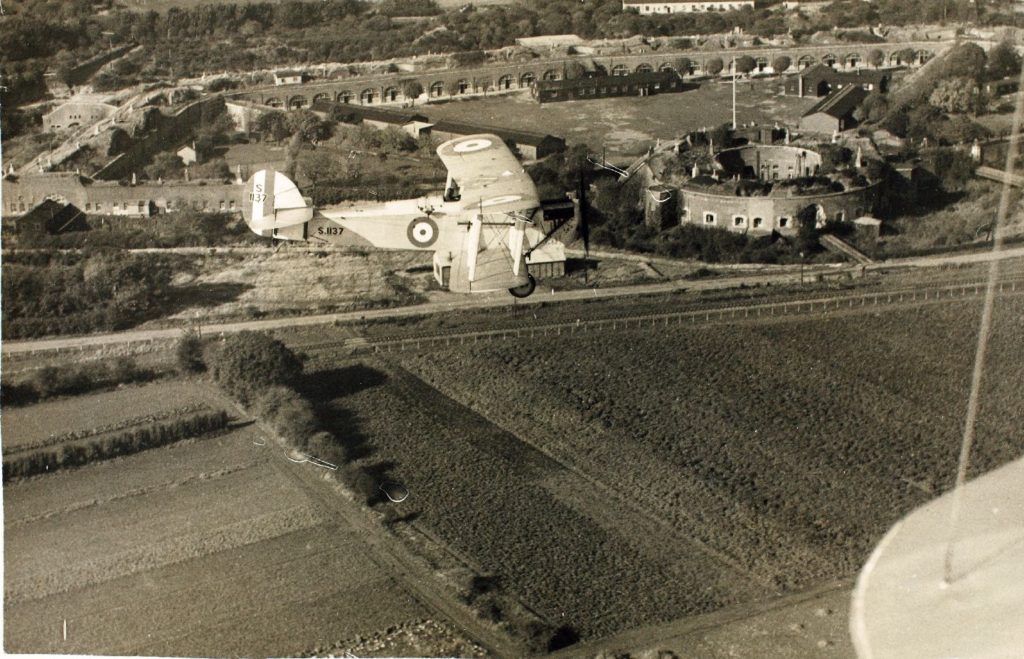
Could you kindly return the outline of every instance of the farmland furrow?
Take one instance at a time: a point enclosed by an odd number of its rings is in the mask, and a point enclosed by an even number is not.
[[[471,638],[499,656],[518,656],[523,653],[505,634],[482,623],[471,610],[453,601],[451,596],[438,581],[437,576],[432,573],[393,536],[380,526],[378,522],[334,491],[314,472],[301,466],[275,463],[276,470],[284,474],[314,502],[320,510],[343,525],[358,530],[360,539],[367,549],[366,556],[385,573],[395,579],[407,593],[422,605],[450,621]]]
[[[320,520],[310,513],[298,513],[292,509],[257,516],[210,530],[163,539],[158,546],[140,544],[126,550],[107,553],[103,556],[67,565],[63,571],[53,572],[48,565],[39,571],[19,570],[16,576],[5,580],[5,600],[11,604],[19,604],[25,601],[97,584],[134,573],[185,561],[232,547],[254,543],[292,531],[316,525]]]
[[[599,504],[618,511],[621,515],[654,521],[660,537],[669,537],[674,547],[691,559],[663,564],[647,559],[641,546],[649,540],[629,535],[620,523],[604,529],[597,519],[576,520],[562,515],[580,515],[582,511],[558,505],[559,499],[542,496],[553,475],[544,475],[542,480],[509,472],[500,478],[517,482],[522,493],[513,504],[530,510],[506,510],[503,503],[492,494],[480,513],[501,519],[510,514],[501,531],[472,526],[470,539],[456,527],[444,535],[447,542],[475,544],[475,534],[482,534],[495,544],[480,559],[490,563],[488,569],[504,576],[509,587],[554,622],[563,620],[588,636],[617,630],[643,619],[671,617],[713,609],[751,593],[767,591],[754,576],[689,535],[676,532],[619,494],[550,453],[543,442],[531,443],[504,429],[521,446],[514,454],[540,454],[581,492],[590,493]],[[436,415],[438,422],[477,417],[473,401],[452,399],[398,365],[388,366],[391,381],[397,384],[402,402],[421,407],[425,416]],[[577,608],[569,592],[575,592],[567,581],[580,578],[580,572],[586,575],[586,585],[580,584],[586,602],[585,609]],[[614,619],[595,611],[595,602],[612,601],[618,605]],[[456,463],[471,458],[456,451],[450,433],[446,448]],[[518,538],[520,518],[531,520],[531,538]],[[513,563],[495,564],[495,555],[522,556]],[[444,508],[454,514],[471,503],[448,504]],[[627,565],[615,566],[615,560],[627,557]],[[709,561],[713,566],[714,576],[708,577]],[[472,515],[464,522],[479,525]],[[523,465],[521,456],[509,464]],[[488,423],[503,428],[493,420],[483,417]],[[495,482],[495,491],[504,488]],[[523,541],[529,548],[516,546]]]
[[[705,482],[690,478],[636,446],[620,440],[584,421],[575,407],[564,405],[557,395],[538,394],[541,383],[534,381],[528,384],[517,378],[507,378],[501,382],[501,398],[523,401],[514,406],[484,405],[490,420],[557,462],[632,511],[660,524],[677,538],[676,542],[692,546],[692,550],[743,576],[743,588],[749,590],[754,583],[765,592],[773,589],[782,577],[764,565],[778,549],[774,543],[788,543],[788,551],[803,558],[796,563],[809,570],[819,563],[814,556],[796,546],[765,519],[739,507],[736,501],[716,491]],[[479,382],[461,378],[453,372],[446,377],[423,373],[430,385],[440,387],[449,397],[472,407],[475,395],[493,393]],[[707,522],[708,511],[730,511],[729,539],[725,543],[716,538]],[[761,558],[753,562],[726,548],[731,544],[749,548],[749,553]],[[558,424],[551,425],[549,419],[576,419],[573,432]],[[525,408],[535,410],[528,414],[517,414]],[[642,481],[630,474],[643,474]]]
[[[806,314],[825,315],[872,313],[880,309],[941,303],[984,295],[985,282],[974,283],[918,288],[906,288],[868,293],[856,291],[841,295],[804,297],[782,296],[769,303],[753,302],[738,305],[735,301],[721,304],[702,305],[678,311],[640,314],[625,312],[599,314],[570,321],[551,323],[539,323],[521,319],[501,322],[497,329],[494,315],[487,319],[488,328],[468,331],[432,332],[410,332],[373,338],[367,337],[311,343],[291,343],[294,349],[303,351],[319,366],[330,364],[337,356],[359,351],[389,352],[393,350],[447,347],[468,342],[535,338],[574,332],[626,328],[630,326],[681,324],[684,320],[687,326],[755,321],[762,322],[771,318],[787,318]],[[1004,280],[1005,288],[999,291],[1000,296],[1024,294],[1024,280]]]
[[[37,514],[18,517],[6,517],[4,526],[12,528],[82,511],[92,508],[131,498],[167,491],[172,489],[189,485],[199,481],[213,481],[256,466],[263,459],[258,459],[210,472],[201,472],[183,479],[169,481],[123,491],[114,495],[71,504],[64,507]]]

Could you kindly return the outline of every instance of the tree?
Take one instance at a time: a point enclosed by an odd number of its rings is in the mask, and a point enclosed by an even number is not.
[[[152,164],[148,165],[144,170],[149,178],[154,180],[159,179],[170,180],[182,178],[183,172],[183,165],[182,161],[176,154],[163,152],[154,156]]]
[[[690,58],[682,56],[675,59],[673,63],[673,67],[680,76],[690,75],[693,72],[694,64]]]
[[[750,55],[745,55],[735,59],[734,72],[745,75],[750,73],[755,68],[756,64],[755,60]]]
[[[724,63],[722,59],[716,57],[707,61],[705,69],[708,74],[714,76],[719,74],[724,68]]]
[[[780,55],[773,60],[773,68],[776,73],[782,73],[789,69],[792,63],[791,57],[784,55]]]
[[[189,328],[178,341],[176,347],[176,361],[179,372],[185,374],[202,372],[205,368],[205,364],[203,358],[203,347],[200,335],[196,330]]]
[[[281,342],[263,333],[245,331],[227,337],[221,346],[213,355],[209,364],[215,381],[230,395],[243,404],[248,404],[262,392],[275,385],[289,386],[295,383],[302,374],[302,364],[293,352]]]
[[[288,126],[285,114],[279,111],[271,111],[260,115],[256,122],[256,130],[263,135],[264,139],[271,139],[278,142],[288,137],[291,133]]]
[[[929,97],[929,104],[947,113],[960,114],[977,111],[982,107],[981,93],[974,80],[964,77],[957,77],[940,81]]]
[[[797,214],[796,219],[798,226],[797,238],[795,248],[800,253],[802,258],[807,256],[821,249],[818,241],[819,237],[819,231],[817,226],[818,218],[818,209],[816,205],[809,205],[802,210]]]
[[[875,47],[874,49],[870,50],[867,56],[867,62],[876,69],[883,64],[885,60],[885,56],[883,51]]]
[[[978,45],[971,42],[957,44],[946,53],[943,71],[945,78],[963,77],[976,81],[983,79],[987,60],[984,50]]]
[[[204,163],[195,165],[192,171],[192,177],[196,179],[216,179],[223,180],[230,179],[232,175],[229,165],[223,158],[217,158]]]
[[[943,190],[954,191],[962,189],[966,182],[972,178],[977,163],[967,154],[962,150],[951,147],[943,147],[929,150],[922,155],[926,168],[938,177],[941,181]]]
[[[286,117],[286,124],[293,135],[299,135],[302,140],[314,144],[329,138],[331,134],[331,124],[323,120],[316,114],[305,109],[291,111]]]
[[[445,89],[449,96],[454,96],[460,93],[460,86],[459,81],[455,80],[450,80],[445,83]]]
[[[905,48],[897,51],[893,54],[898,62],[909,65],[916,59],[917,55],[916,51],[912,48]]]
[[[1022,59],[1013,46],[1006,42],[1001,42],[988,51],[985,77],[990,80],[996,80],[1019,75],[1022,64]]]
[[[580,61],[569,61],[565,67],[565,79],[577,79],[585,77],[588,70]]]
[[[423,94],[424,89],[421,83],[414,79],[408,79],[400,82],[401,91],[405,98],[409,99],[413,105],[418,97]]]
[[[301,152],[299,163],[299,170],[304,177],[310,180],[314,187],[323,184],[345,182],[349,180],[352,174],[351,167],[352,161],[324,149],[314,149]]]
[[[885,118],[889,110],[889,102],[886,96],[877,92],[873,92],[864,99],[861,104],[854,112],[854,118],[860,122],[868,121],[866,122],[876,123]]]

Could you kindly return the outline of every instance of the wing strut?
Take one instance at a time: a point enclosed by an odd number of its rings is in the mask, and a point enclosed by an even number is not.
[[[471,284],[475,279],[475,272],[483,222],[481,215],[474,215],[470,222],[469,233],[465,245],[466,252],[468,280]]]

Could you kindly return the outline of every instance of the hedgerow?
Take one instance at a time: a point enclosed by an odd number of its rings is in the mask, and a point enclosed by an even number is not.
[[[223,429],[228,425],[229,418],[226,412],[219,411],[194,415],[171,422],[135,428],[115,435],[84,443],[69,444],[58,450],[39,451],[3,462],[3,482],[26,477],[130,454]]]
[[[26,405],[53,397],[65,395],[76,395],[121,384],[138,383],[151,381],[163,375],[158,369],[140,367],[134,359],[122,356],[109,360],[98,361],[85,364],[71,364],[63,366],[49,366],[39,369],[27,379],[19,383],[4,382],[0,394],[4,405]]]

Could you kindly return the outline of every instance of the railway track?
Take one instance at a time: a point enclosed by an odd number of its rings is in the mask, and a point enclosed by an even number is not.
[[[780,302],[739,304],[648,314],[621,314],[589,319],[537,324],[524,320],[499,329],[482,329],[443,333],[415,333],[377,338],[355,337],[318,343],[292,344],[292,349],[301,350],[316,361],[340,352],[352,354],[362,352],[385,353],[448,347],[492,340],[531,339],[593,331],[665,326],[699,325],[820,313],[841,312],[856,309],[879,308],[918,303],[931,303],[980,297],[986,292],[986,282],[977,281],[963,284],[907,288],[867,293],[861,292]],[[1024,292],[1024,277],[1015,277],[997,282],[996,293],[1003,294]]]

